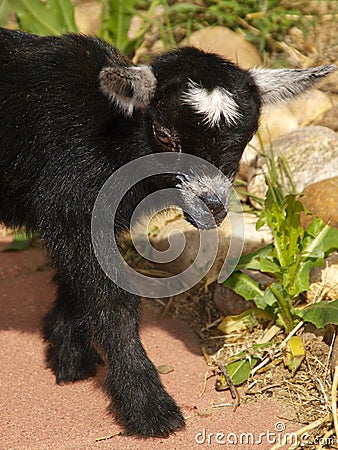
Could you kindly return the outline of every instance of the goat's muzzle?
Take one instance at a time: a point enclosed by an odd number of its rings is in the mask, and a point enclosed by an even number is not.
[[[179,175],[175,178],[177,179],[176,187],[180,189],[181,194],[184,207],[182,207],[185,219],[195,227],[201,229],[211,229],[216,227],[221,224],[227,215],[228,209],[228,191],[217,188],[219,192],[215,192],[207,185],[200,181],[194,181],[185,175]]]

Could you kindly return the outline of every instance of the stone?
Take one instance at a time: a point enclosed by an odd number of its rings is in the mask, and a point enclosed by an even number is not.
[[[295,185],[296,192],[300,193],[309,185],[333,177],[338,176],[338,135],[332,130],[328,128],[320,126],[310,126],[298,129],[292,132],[282,136],[272,141],[273,152],[276,161],[278,155],[282,155],[287,162]],[[249,169],[248,182],[248,193],[264,199],[267,188],[265,182],[264,175],[267,171],[264,158],[259,154],[255,160],[255,165]],[[290,183],[285,183],[285,191],[292,192]],[[269,145],[264,149],[269,156],[270,151]],[[259,207],[256,201],[255,206]]]
[[[257,167],[257,160],[259,153],[260,143],[256,134],[251,140],[245,148],[240,161],[239,168],[237,175],[239,178],[245,181],[248,181],[249,175],[252,167]]]
[[[324,113],[331,109],[333,105],[333,103],[330,96],[321,91],[317,89],[312,89],[312,90],[302,95],[290,103],[288,107],[291,112],[300,125],[298,126],[305,126],[317,120],[319,120],[323,117]]]
[[[236,293],[231,289],[226,286],[217,283],[214,290],[213,297],[213,301],[215,306],[220,313],[225,316],[232,315],[238,315],[251,308],[255,306],[254,302],[250,301],[246,301],[242,296]]]
[[[96,35],[100,27],[101,19],[102,3],[97,1],[90,1],[88,2],[81,3],[74,7],[74,16],[75,22],[79,32],[86,35]]]
[[[317,89],[314,89],[307,93],[302,95],[297,99],[287,104],[267,106],[263,108],[260,121],[259,132],[261,141],[264,145],[268,144],[276,138],[311,123],[318,125],[327,126],[337,132],[338,126],[337,112],[338,104],[338,95],[336,102],[334,96],[330,96]],[[242,179],[247,180],[250,168],[254,165],[257,155],[261,150],[261,144],[256,134],[245,149],[241,159],[239,173]]]
[[[243,153],[240,163],[239,174],[243,179],[247,180],[250,167],[254,166],[255,161],[259,152],[262,150],[261,145],[269,144],[274,139],[288,133],[298,128],[299,128],[299,121],[288,105],[284,104],[277,105],[265,106],[262,110],[260,121],[259,130],[260,140],[256,134],[246,147]]]
[[[222,284],[216,284],[213,295],[213,299],[215,306],[220,313],[226,316],[229,315],[236,315],[240,314],[249,309],[256,306],[254,302],[245,300],[242,296],[234,292],[233,290]],[[254,280],[259,283],[261,287],[265,290],[268,286],[276,280],[276,279],[264,273],[258,271],[250,270],[245,270],[244,273]]]
[[[338,132],[338,95],[335,95],[331,94],[330,96],[330,100],[332,104],[332,107],[324,113],[322,117],[317,118],[314,123],[314,124],[328,127],[337,132]],[[338,85],[338,80],[337,82],[337,87]]]
[[[189,40],[185,39],[179,45],[190,45],[195,46],[203,50],[216,53],[237,63],[244,68],[249,68],[262,65],[262,61],[259,52],[252,44],[248,42],[243,34],[237,33],[225,27],[217,26],[212,27],[205,27],[191,34]]]
[[[306,208],[315,216],[319,217],[326,223],[333,227],[338,228],[338,176],[332,178],[326,179],[310,185],[305,188],[302,195],[301,200]],[[303,215],[301,218],[302,226],[305,228],[312,222],[312,217],[308,215]]]
[[[268,144],[274,139],[278,137],[288,133],[298,128],[299,127],[299,123],[297,118],[290,108],[290,106],[285,104],[281,104],[279,105],[275,105],[263,108],[263,109],[260,121],[259,132],[262,140],[264,144]]]
[[[310,287],[307,293],[307,297],[311,302],[315,302],[321,300],[334,300],[338,299],[338,252],[332,254],[325,259],[325,263],[324,267],[315,267],[311,270],[310,275]]]

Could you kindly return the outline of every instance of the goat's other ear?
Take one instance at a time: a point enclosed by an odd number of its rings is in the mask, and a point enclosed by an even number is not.
[[[323,77],[324,77],[338,69],[335,65],[324,65],[313,68],[303,69],[270,69],[258,68],[250,69],[249,71],[259,89],[261,99],[263,104],[272,104],[288,100],[304,92]]]
[[[135,108],[143,109],[148,106],[154,94],[156,86],[156,78],[150,66],[145,65],[141,66],[110,66],[102,69],[99,75],[100,85],[101,91],[112,101],[118,105],[118,106],[127,117],[132,115]]]

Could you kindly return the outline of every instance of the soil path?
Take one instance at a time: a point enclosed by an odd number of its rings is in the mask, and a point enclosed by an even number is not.
[[[214,406],[232,403],[228,392],[217,393],[214,388],[214,379],[208,380],[205,393],[201,396],[204,374],[207,368],[200,351],[197,339],[186,325],[175,320],[154,316],[153,312],[143,309],[142,340],[150,357],[156,365],[168,364],[174,367],[174,371],[162,377],[165,386],[181,407],[187,420],[186,429],[167,439],[140,440],[133,437],[118,436],[96,442],[97,438],[106,437],[119,432],[120,428],[106,412],[108,401],[100,388],[104,378],[104,369],[93,379],[63,386],[56,385],[53,375],[44,365],[44,346],[40,336],[42,318],[52,304],[54,291],[51,281],[51,273],[45,266],[45,255],[40,249],[30,249],[23,252],[12,252],[0,253],[0,450],[34,449],[39,450],[98,449],[103,448],[133,450],[222,448],[229,449],[269,449],[284,433],[276,433],[275,427],[286,427],[286,433],[295,428],[286,419],[276,403],[271,402],[243,404],[234,413],[231,405],[218,408]],[[9,242],[10,237],[0,237],[0,251]],[[260,443],[260,433],[270,432],[270,436],[263,435]]]

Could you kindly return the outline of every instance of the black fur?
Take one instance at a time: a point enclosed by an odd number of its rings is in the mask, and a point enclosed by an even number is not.
[[[178,406],[164,390],[154,365],[147,357],[139,338],[139,299],[116,286],[102,271],[94,255],[91,240],[91,212],[100,188],[116,169],[129,161],[146,154],[168,150],[154,135],[154,124],[173,132],[179,141],[180,151],[195,154],[211,162],[232,177],[237,168],[243,149],[257,128],[261,101],[258,90],[250,74],[228,61],[192,48],[184,48],[156,58],[151,66],[156,79],[156,87],[149,105],[141,103],[148,96],[142,93],[140,104],[126,112],[121,105],[102,91],[99,80],[101,69],[118,66],[118,74],[132,64],[115,49],[98,39],[74,35],[59,37],[39,37],[0,28],[0,220],[10,227],[24,226],[29,230],[38,231],[48,251],[55,270],[54,280],[58,290],[55,305],[45,319],[43,334],[47,344],[47,361],[59,383],[82,379],[95,375],[97,367],[102,361],[97,349],[105,354],[108,364],[108,373],[105,385],[115,413],[126,432],[142,436],[166,436],[184,426],[184,420]],[[242,113],[240,122],[234,128],[223,123],[212,129],[201,122],[201,118],[187,105],[180,103],[180,96],[190,79],[210,90],[221,85],[232,93]],[[139,201],[157,185],[137,185],[117,217],[118,231],[128,227],[130,215]],[[119,95],[133,95],[132,86],[121,85]],[[168,177],[167,184],[178,185]]]

